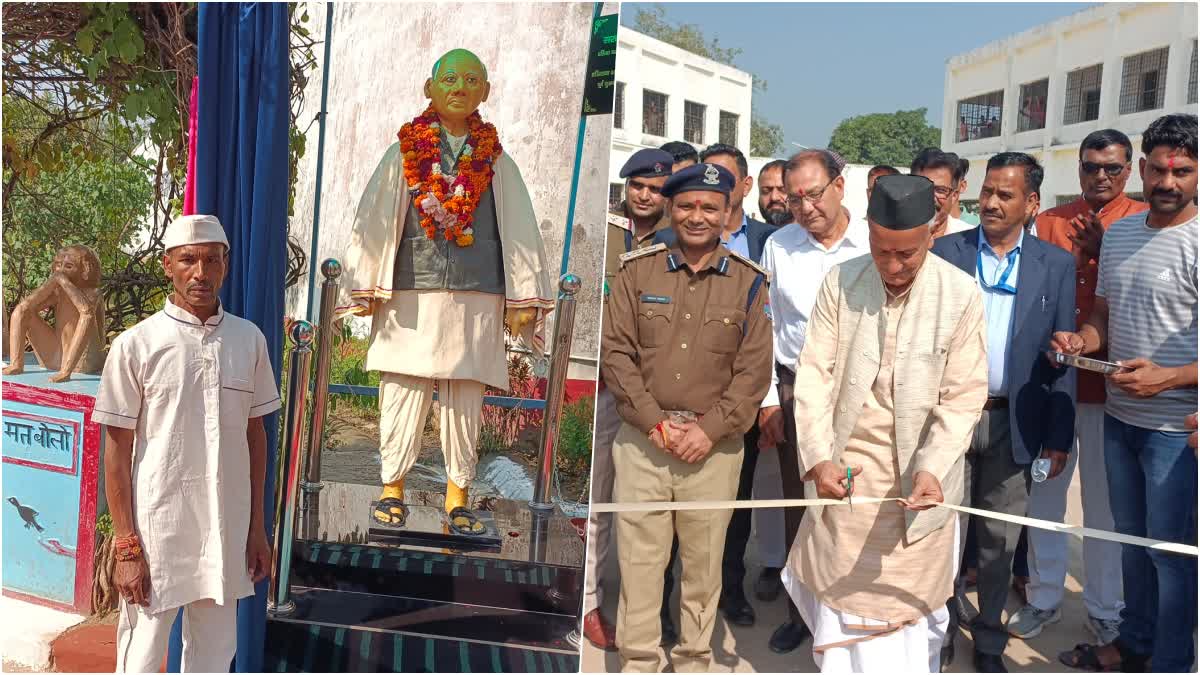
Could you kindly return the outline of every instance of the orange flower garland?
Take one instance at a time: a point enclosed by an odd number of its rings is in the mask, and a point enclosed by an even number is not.
[[[419,116],[404,125],[398,133],[403,157],[404,176],[421,217],[421,225],[430,239],[436,238],[440,229],[443,237],[461,247],[472,246],[474,239],[472,225],[475,211],[494,174],[494,163],[502,150],[495,127],[483,121],[477,111],[468,118],[468,136],[459,163],[457,176],[450,182],[441,172],[441,127],[437,113],[430,106]]]

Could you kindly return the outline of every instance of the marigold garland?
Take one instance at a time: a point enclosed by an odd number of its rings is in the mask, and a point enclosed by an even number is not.
[[[440,230],[442,236],[461,247],[472,246],[474,213],[494,174],[494,163],[502,150],[495,127],[483,121],[477,111],[468,118],[468,136],[458,164],[458,175],[450,182],[441,172],[441,127],[437,113],[430,106],[420,115],[404,125],[399,132],[405,179],[421,216],[421,225],[430,239],[436,238]]]

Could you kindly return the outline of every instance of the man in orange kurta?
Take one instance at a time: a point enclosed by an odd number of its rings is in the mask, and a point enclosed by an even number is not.
[[[1122,218],[1147,210],[1148,204],[1129,198],[1124,192],[1131,170],[1132,146],[1125,133],[1108,128],[1088,135],[1081,144],[1079,168],[1081,198],[1042,213],[1036,219],[1037,236],[1074,254],[1077,262],[1076,314],[1079,327],[1089,318],[1094,302],[1101,240],[1109,225]],[[1108,497],[1103,446],[1105,386],[1101,375],[1082,370],[1078,371],[1076,429],[1077,452],[1069,453],[1071,463],[1078,460],[1085,526],[1106,530],[1114,527]],[[1066,534],[1032,529],[1028,530],[1030,579],[1027,589],[1028,604],[1009,619],[1009,632],[1019,637],[1031,637],[1060,612],[1068,559]],[[1123,605],[1121,583],[1121,545],[1088,537],[1082,545],[1086,582],[1082,597],[1088,613],[1088,628],[1105,644],[1116,637]],[[1032,485],[1028,515],[1061,523],[1065,514],[1067,490],[1075,467],[1069,466],[1056,478]]]

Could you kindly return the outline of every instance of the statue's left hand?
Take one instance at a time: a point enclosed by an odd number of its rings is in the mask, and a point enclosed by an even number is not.
[[[528,325],[532,324],[536,317],[536,308],[514,308],[505,310],[505,322],[511,334],[515,336],[521,334]]]

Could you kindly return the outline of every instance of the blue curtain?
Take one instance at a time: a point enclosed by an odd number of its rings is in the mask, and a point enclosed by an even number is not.
[[[196,213],[216,215],[224,226],[231,245],[229,273],[220,294],[225,310],[255,323],[264,334],[278,383],[283,346],[284,280],[287,258],[288,137],[289,123],[289,27],[287,3],[240,3],[200,3],[198,19],[199,102],[196,174]],[[261,672],[263,665],[266,589],[264,580],[253,597],[241,600],[238,609],[236,672]],[[268,532],[272,525],[278,413],[267,418],[268,456],[264,511]],[[181,619],[177,618],[169,646],[168,671],[179,672],[181,649]]]

